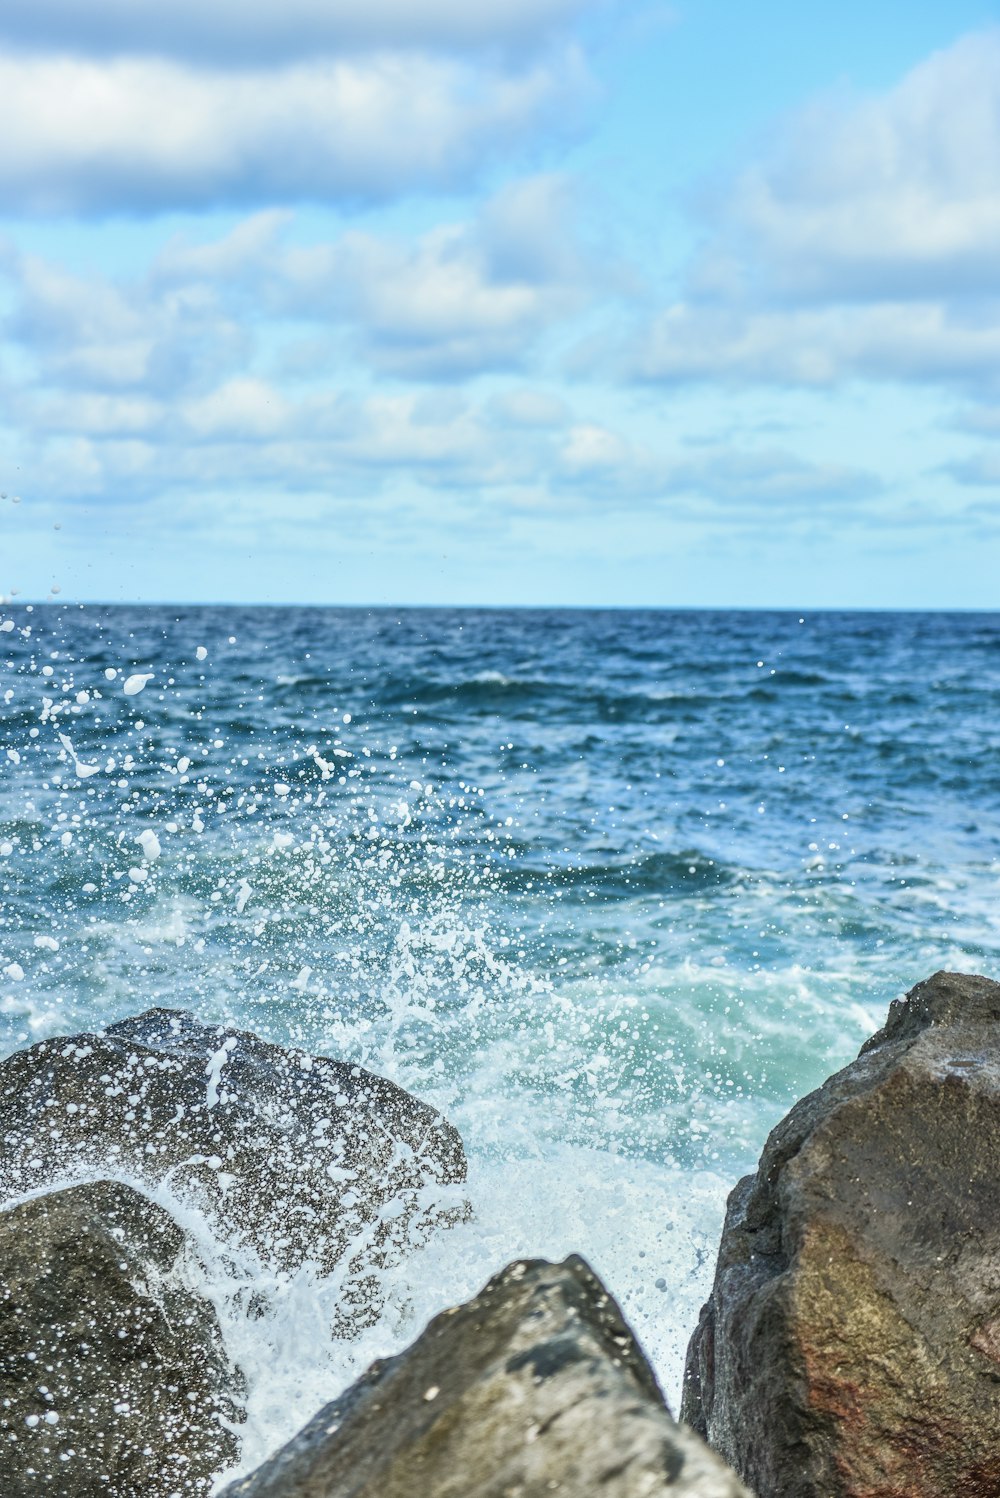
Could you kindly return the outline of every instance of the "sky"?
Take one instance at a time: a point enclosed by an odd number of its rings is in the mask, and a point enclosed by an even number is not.
[[[0,20],[0,596],[23,600],[485,605],[988,608],[1000,605],[1000,19],[997,5],[960,0],[841,0],[836,6],[709,0],[4,0]]]

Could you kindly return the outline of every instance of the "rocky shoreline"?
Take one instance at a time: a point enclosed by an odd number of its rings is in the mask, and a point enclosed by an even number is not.
[[[260,1468],[224,1489],[226,1498],[579,1498],[739,1498],[1000,1498],[1000,983],[940,972],[896,1004],[856,1061],[796,1105],[768,1137],[758,1170],[731,1193],[712,1294],[690,1342],[680,1423],[670,1414],[651,1369],[609,1291],[580,1258],[508,1264],[472,1301],[438,1315],[408,1350],[373,1367]],[[7,1498],[49,1493],[58,1498],[195,1498],[236,1462],[246,1418],[244,1377],[227,1352],[215,1311],[178,1270],[197,1249],[152,1195],[165,1182],[196,1204],[225,1240],[242,1240],[285,1270],[312,1261],[339,1275],[338,1335],[348,1335],[379,1316],[379,1271],[463,1215],[466,1162],[459,1134],[436,1110],[361,1068],[279,1047],[237,1030],[201,1025],[184,1011],[153,1010],[96,1034],[46,1040],[0,1062],[0,1492]]]

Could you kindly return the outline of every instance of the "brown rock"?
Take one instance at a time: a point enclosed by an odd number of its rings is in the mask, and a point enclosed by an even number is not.
[[[756,1176],[745,1178],[731,1195],[712,1295],[689,1347],[682,1414],[763,1498],[1000,1498],[1000,983],[941,972],[892,1005],[886,1026],[865,1045],[858,1059],[793,1108],[767,1141]]]
[[[172,1498],[208,1494],[214,1475],[237,1460],[239,1446],[230,1424],[242,1419],[240,1374],[228,1364],[213,1306],[186,1287],[176,1273],[184,1235],[166,1212],[121,1182],[100,1181],[37,1197],[0,1212],[0,1491],[4,1498]]]
[[[33,1191],[76,1174],[125,1176],[155,1186],[165,1179],[207,1211],[223,1239],[246,1239],[265,1259],[288,1270],[310,1259],[345,1276],[343,1332],[378,1315],[372,1272],[398,1251],[420,1241],[441,1217],[462,1209],[439,1188],[465,1180],[466,1162],[459,1134],[441,1115],[394,1084],[353,1065],[280,1047],[229,1027],[200,1024],[189,1012],[156,1009],[110,1026],[105,1032],[45,1040],[0,1062],[0,1200]]]
[[[696,1436],[676,1424],[665,1407],[654,1377],[614,1301],[583,1261],[572,1257],[564,1263],[518,1262],[503,1270],[473,1301],[437,1316],[413,1346],[396,1358],[377,1363],[341,1398],[323,1409],[292,1442],[254,1473],[226,1489],[223,1498],[553,1498],[750,1498],[736,1478]]]

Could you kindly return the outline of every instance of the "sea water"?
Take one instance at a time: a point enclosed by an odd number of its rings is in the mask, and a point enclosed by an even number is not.
[[[855,1055],[895,997],[939,967],[996,973],[1000,948],[1000,615],[74,607],[0,607],[0,1052],[165,1004],[367,1066],[435,1104],[459,1127],[469,1155],[472,1216],[388,1272],[383,1317],[356,1342],[329,1337],[338,1284],[308,1266],[292,1277],[231,1251],[186,1204],[164,1197],[198,1244],[187,1273],[213,1300],[250,1390],[241,1470],[249,1470],[375,1358],[407,1345],[436,1310],[470,1295],[514,1256],[584,1253],[620,1301],[676,1408],[685,1345],[710,1282],[727,1191],[755,1162],[767,1132],[793,1101]]]

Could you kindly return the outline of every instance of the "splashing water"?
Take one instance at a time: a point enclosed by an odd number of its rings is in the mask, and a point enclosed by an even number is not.
[[[349,1343],[329,1337],[339,1283],[309,1266],[287,1276],[214,1237],[188,1203],[165,1198],[199,1248],[187,1271],[216,1304],[230,1350],[249,1378],[249,1408],[241,1470],[249,1470],[376,1357],[400,1348],[445,1304],[469,1296],[512,1256],[584,1253],[617,1296],[675,1402],[685,1343],[710,1280],[726,1193],[790,1102],[852,1056],[897,994],[937,967],[996,968],[1000,785],[980,759],[1000,702],[1000,624],[994,616],[619,614],[72,608],[2,609],[0,1041],[5,1052],[51,1034],[97,1027],[158,1003],[377,1070],[442,1109],[460,1129],[470,1158],[471,1217],[387,1272],[381,1321]]]

